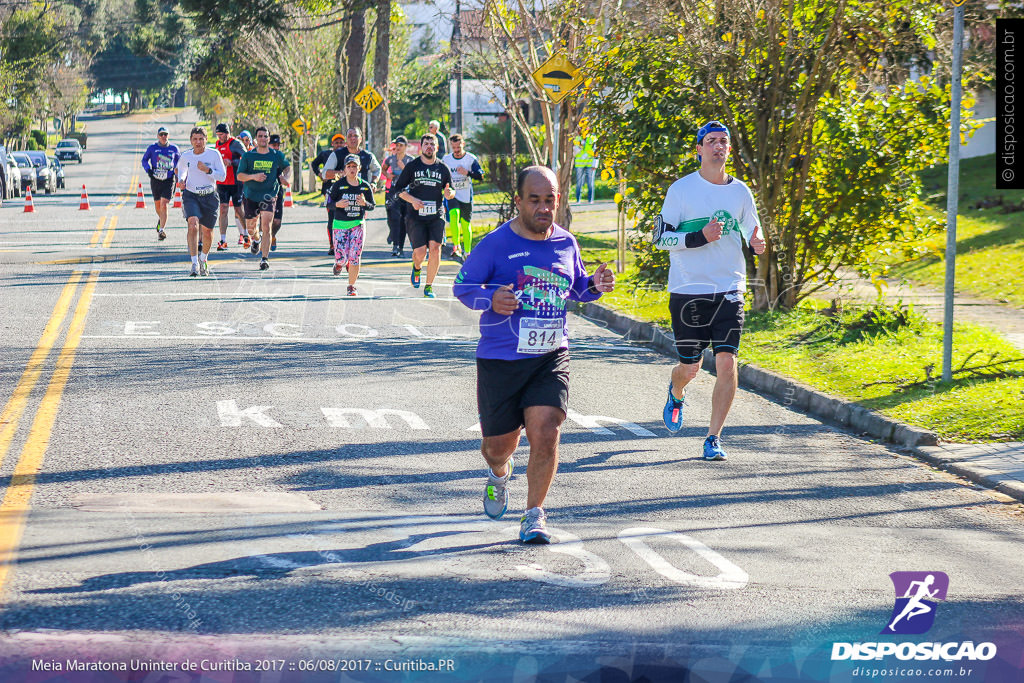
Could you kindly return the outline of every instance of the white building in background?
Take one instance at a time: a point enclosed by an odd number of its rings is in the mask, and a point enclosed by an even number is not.
[[[977,120],[983,122],[983,126],[975,132],[966,145],[961,145],[960,154],[962,159],[995,154],[996,139],[995,113],[996,107],[994,92],[985,88],[976,94],[976,101],[973,110],[973,117]]]
[[[453,19],[455,12],[455,0],[429,0],[425,2],[401,2],[401,7],[406,16],[408,22],[414,27],[410,42],[411,49],[415,49],[425,37],[429,37],[435,47],[434,52],[441,52],[442,44],[447,45],[450,41],[453,28]]]
[[[494,81],[464,78],[462,89],[464,126],[462,131],[451,131],[459,132],[470,140],[484,123],[498,123],[498,117],[505,113],[505,106],[506,94]],[[450,84],[450,112],[455,112],[457,107],[456,96],[457,84],[453,78]]]

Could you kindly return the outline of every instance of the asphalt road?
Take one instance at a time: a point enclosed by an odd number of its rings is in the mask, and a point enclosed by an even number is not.
[[[369,222],[359,297],[348,298],[326,255],[323,210],[311,207],[290,208],[269,271],[234,243],[238,232],[229,225],[230,251],[211,254],[212,278],[189,279],[182,214],[172,209],[167,241],[157,242],[150,197],[145,211],[134,208],[141,153],[163,124],[180,145],[194,121],[185,113],[90,120],[85,162],[68,167],[68,191],[35,199],[35,214],[14,201],[0,209],[0,400],[7,401],[0,433],[0,560],[0,672],[21,671],[32,658],[129,657],[251,662],[279,656],[278,681],[319,662],[329,680],[395,677],[379,662],[454,659],[456,677],[527,680],[535,673],[574,674],[602,665],[628,672],[702,671],[703,680],[725,680],[737,670],[780,680],[850,680],[855,662],[829,662],[833,642],[878,641],[895,604],[891,571],[944,571],[951,582],[929,633],[910,640],[995,642],[1001,653],[975,674],[948,680],[996,680],[1020,671],[1024,637],[1024,514],[1017,504],[747,391],[739,392],[724,437],[730,460],[711,464],[699,459],[713,379],[705,374],[691,386],[685,429],[671,437],[660,423],[670,360],[578,317],[573,318],[572,389],[558,476],[546,505],[558,544],[524,548],[515,538],[525,499],[525,476],[514,478],[510,513],[497,523],[481,514],[484,469],[476,426],[474,345],[477,315],[450,297],[458,263],[444,262],[432,302],[408,284],[408,261],[390,258],[382,209]],[[81,183],[86,182],[93,210],[78,211]],[[369,662],[362,671],[336,662],[342,655]],[[526,445],[517,453],[518,472],[525,472]]]

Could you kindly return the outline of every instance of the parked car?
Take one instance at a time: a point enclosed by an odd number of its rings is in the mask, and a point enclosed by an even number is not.
[[[78,163],[82,163],[82,154],[83,148],[81,144],[77,139],[67,138],[58,142],[55,152],[55,156],[62,161],[69,161],[73,159],[78,161]]]
[[[24,153],[31,159],[35,171],[36,181],[36,189],[44,191],[47,195],[55,192],[57,188],[57,181],[56,174],[50,166],[49,161],[45,153],[41,151],[28,151]]]
[[[12,154],[7,156],[7,164],[8,172],[7,176],[10,180],[11,186],[11,192],[13,197],[21,197],[23,185],[22,182],[22,174],[20,169]]]
[[[12,155],[21,173],[21,188],[22,194],[34,188],[36,184],[34,164],[25,152],[17,152]]]
[[[12,198],[17,195],[14,194],[16,182],[13,174],[11,170],[11,162],[7,154],[6,148],[0,144],[0,201]]]
[[[48,158],[51,169],[53,170],[56,177],[56,187],[59,189],[65,189],[66,186],[65,181],[65,173],[64,168],[59,159],[55,156]]]

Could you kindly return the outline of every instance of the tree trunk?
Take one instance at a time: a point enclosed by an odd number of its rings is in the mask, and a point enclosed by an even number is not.
[[[383,97],[383,101],[371,115],[375,149],[371,151],[379,154],[381,150],[388,147],[391,137],[391,123],[389,105],[389,90],[388,86],[389,76],[390,44],[390,23],[393,0],[377,0],[376,7],[376,38],[373,80],[374,86]]]
[[[343,133],[348,126],[348,115],[349,111],[348,104],[349,99],[348,72],[345,61],[345,51],[352,28],[352,21],[347,21],[344,25],[344,30],[339,40],[335,56],[335,65],[337,81],[338,113],[338,121]]]
[[[351,23],[352,27],[345,47],[347,75],[347,83],[346,104],[348,108],[348,127],[357,127],[365,130],[365,118],[363,109],[354,101],[354,97],[363,86],[363,53],[366,35],[365,8],[353,15]]]

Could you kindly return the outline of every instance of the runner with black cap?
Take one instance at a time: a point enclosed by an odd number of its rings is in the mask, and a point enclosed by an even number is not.
[[[285,189],[284,185],[280,185],[278,191],[273,221],[272,222],[272,237],[270,251],[276,251],[277,245],[277,235],[281,227],[283,218],[284,198]],[[279,134],[271,134],[269,141],[269,147],[274,150],[280,151],[281,138]],[[279,176],[280,174],[284,171],[279,171]]]
[[[743,182],[726,173],[725,168],[731,150],[729,129],[718,121],[710,121],[697,130],[696,145],[700,169],[672,183],[667,192],[660,215],[656,220],[655,247],[670,251],[669,290],[669,307],[678,361],[672,372],[663,417],[666,426],[673,434],[682,428],[685,386],[699,373],[703,350],[710,346],[715,354],[716,374],[708,433],[703,446],[703,459],[714,461],[727,459],[719,438],[737,389],[737,358],[744,318],[744,294],[746,287],[746,260],[743,253],[744,239],[756,255],[764,252],[765,242],[759,235],[759,218],[752,193]]]
[[[366,211],[372,211],[375,207],[372,187],[367,181],[359,177],[360,160],[358,155],[350,154],[345,157],[343,164],[345,174],[334,181],[328,194],[327,202],[335,208],[333,229],[335,262],[333,270],[334,275],[338,275],[343,267],[348,269],[348,296],[356,296],[355,284],[358,278],[364,234],[364,219]]]
[[[177,146],[169,143],[169,131],[162,126],[157,129],[157,142],[148,147],[142,159],[142,165],[144,170],[150,178],[151,190],[158,219],[156,227],[159,240],[163,240],[167,237],[164,229],[167,223],[167,214],[168,202],[172,198],[174,187],[174,171],[180,156]]]
[[[225,180],[216,184],[220,204],[219,209],[219,220],[220,240],[217,246],[217,251],[222,251],[228,248],[226,237],[228,218],[228,208],[233,202],[234,214],[239,234],[238,243],[248,249],[249,245],[249,239],[244,227],[243,218],[242,195],[242,185],[236,181],[235,172],[242,155],[247,151],[241,141],[231,136],[229,128],[225,123],[219,123],[215,129],[217,140],[215,147],[222,157],[227,174]]]
[[[311,164],[311,168],[316,176],[321,179],[321,194],[324,198],[327,215],[327,234],[329,246],[329,255],[333,257],[333,231],[334,207],[326,202],[326,197],[333,180],[326,179],[323,174],[323,168],[326,163],[336,151],[345,147],[345,136],[338,132],[331,139],[331,147],[320,152]]]
[[[406,203],[398,199],[394,192],[394,188],[397,180],[406,166],[415,158],[407,153],[408,139],[403,135],[398,135],[393,142],[394,153],[386,157],[383,164],[383,175],[390,182],[385,203],[389,232],[389,240],[393,246],[392,251],[392,257],[403,257],[406,238],[405,211]]]

